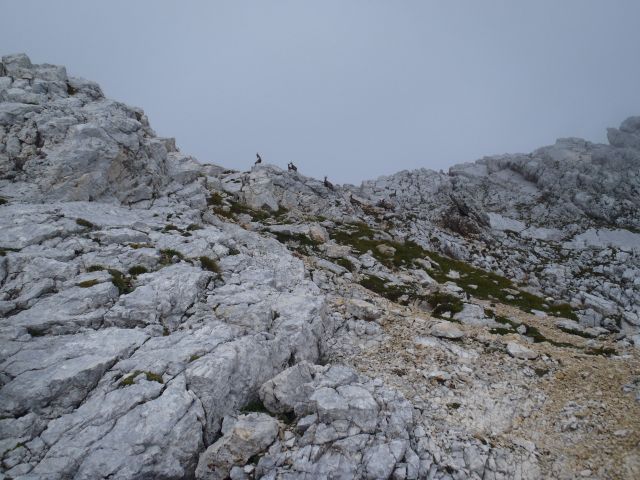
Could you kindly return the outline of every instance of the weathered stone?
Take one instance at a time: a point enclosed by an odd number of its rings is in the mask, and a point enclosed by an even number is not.
[[[258,412],[239,416],[233,427],[223,437],[208,448],[200,457],[196,471],[196,478],[200,480],[222,480],[228,477],[233,466],[244,466],[249,458],[265,450],[275,439],[278,433],[278,423],[276,419],[267,415]]]
[[[441,322],[434,325],[431,329],[431,335],[441,338],[452,339],[459,339],[464,337],[464,333],[457,327],[453,324],[449,322]]]
[[[510,355],[515,358],[524,359],[528,360],[537,358],[538,356],[537,352],[534,351],[515,342],[508,342],[507,345],[507,350]]]
[[[381,312],[379,308],[369,302],[363,300],[357,299],[350,299],[346,304],[347,313],[348,313],[356,318],[364,320],[376,320],[381,317]]]

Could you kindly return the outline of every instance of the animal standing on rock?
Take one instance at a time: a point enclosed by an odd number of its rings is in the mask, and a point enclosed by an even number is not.
[[[297,167],[291,162],[289,162],[288,165],[288,171],[292,171],[297,172]]]
[[[324,178],[324,186],[333,191],[335,189],[334,185],[330,182],[328,180],[326,175]]]
[[[260,153],[256,153],[257,160],[255,161],[254,165],[257,165],[262,163],[262,160],[260,155],[258,154]]]

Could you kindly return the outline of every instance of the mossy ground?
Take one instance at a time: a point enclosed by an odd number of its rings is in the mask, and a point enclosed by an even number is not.
[[[145,374],[147,381],[154,381],[163,384],[164,382],[162,376],[153,372],[147,371],[141,371],[137,370],[132,373],[128,375],[119,382],[119,387],[126,387],[134,384],[137,376],[141,374]]]
[[[392,301],[406,304],[415,294],[415,290],[413,288],[403,285],[395,284],[375,275],[365,275],[359,283],[364,287],[375,293]],[[402,297],[406,297],[403,300]]]
[[[356,266],[349,260],[345,258],[338,258],[334,260],[334,263],[350,271],[351,272],[355,272],[356,270]]]
[[[131,267],[128,271],[128,272],[131,276],[135,276],[143,274],[148,272],[148,270],[146,267],[139,265]]]
[[[448,276],[452,270],[460,275],[455,281],[465,292],[477,298],[496,301],[516,306],[527,313],[537,309],[549,314],[577,320],[576,316],[569,304],[548,305],[542,297],[520,290],[508,279],[495,273],[482,270],[462,261],[453,259],[425,249],[413,241],[400,242],[380,239],[381,234],[365,223],[341,224],[331,232],[331,237],[338,243],[349,246],[359,254],[369,252],[381,263],[389,268],[410,267],[424,268],[415,261],[421,259],[430,261],[432,268],[426,269],[430,276],[440,283],[444,283],[453,279]],[[384,255],[376,248],[381,245],[392,247],[395,251],[392,256]]]
[[[276,232],[274,234],[278,241],[286,245],[293,250],[305,255],[311,254],[317,247],[319,243],[302,234],[289,233],[283,232]]]
[[[462,311],[463,307],[463,303],[462,300],[455,296],[444,292],[437,292],[427,297],[427,301],[432,308],[432,315],[440,317],[445,313],[449,313],[452,316]]]

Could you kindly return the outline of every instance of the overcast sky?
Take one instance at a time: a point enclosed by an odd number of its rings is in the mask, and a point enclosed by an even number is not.
[[[554,142],[557,137],[579,136],[592,141],[606,142],[606,126],[617,126],[627,116],[640,114],[640,0],[432,1],[323,0],[259,1],[70,1],[0,0],[0,54],[26,52],[35,63],[64,64],[70,74],[96,80],[109,97],[144,108],[157,134],[176,137],[179,148],[203,161],[246,170],[259,151],[265,161],[285,167],[292,160],[304,174],[352,183],[401,170],[423,167],[440,169],[493,154],[528,151]]]

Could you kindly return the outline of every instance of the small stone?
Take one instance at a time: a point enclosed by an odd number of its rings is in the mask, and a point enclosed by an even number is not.
[[[375,320],[381,317],[381,313],[380,309],[371,303],[363,300],[357,299],[350,299],[346,306],[347,313],[351,315],[356,318],[364,320]]]
[[[431,327],[431,335],[441,338],[454,339],[459,339],[464,337],[464,333],[457,327],[453,324],[449,322],[441,322]]]
[[[308,231],[308,235],[310,239],[316,242],[320,243],[324,243],[328,241],[330,237],[326,229],[320,225],[315,224],[310,226]]]
[[[514,342],[509,342],[507,345],[507,350],[510,355],[515,358],[524,359],[534,359],[538,357],[538,354],[534,351],[523,346],[518,343]]]

